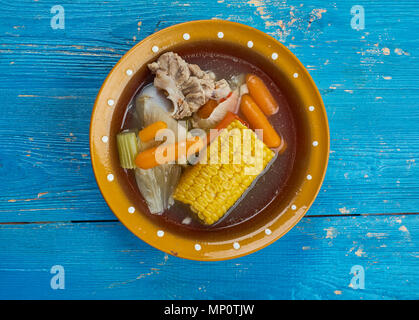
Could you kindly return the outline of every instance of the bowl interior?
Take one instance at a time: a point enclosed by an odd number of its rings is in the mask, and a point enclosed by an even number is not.
[[[92,161],[97,181],[106,201],[117,216],[132,232],[150,244],[166,252],[183,257],[199,260],[216,260],[232,258],[249,253],[267,245],[284,234],[301,219],[313,201],[321,185],[327,165],[329,142],[327,118],[319,93],[307,71],[295,57],[283,46],[274,39],[259,31],[239,24],[222,21],[198,21],[174,26],[154,34],[129,51],[115,67],[105,82],[97,98],[91,124],[91,145]],[[120,166],[114,137],[120,131],[127,105],[142,84],[151,78],[146,65],[166,51],[187,52],[198,50],[216,51],[220,49],[224,52],[248,61],[266,73],[269,77],[280,89],[289,105],[296,132],[296,153],[292,171],[280,195],[273,200],[264,210],[248,221],[229,228],[206,232],[185,231],[152,216],[143,214],[145,207],[127,181],[127,176]],[[135,207],[135,214],[127,212],[129,207]],[[223,38],[219,37],[217,30],[223,30]],[[182,37],[186,33],[190,35],[187,41]],[[104,143],[104,136],[108,137],[108,142]]]

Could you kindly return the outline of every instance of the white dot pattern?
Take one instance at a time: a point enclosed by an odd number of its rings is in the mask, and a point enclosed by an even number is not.
[[[188,33],[183,33],[183,40],[190,40],[190,34]],[[114,181],[114,175],[112,174],[107,174],[107,181]],[[157,230],[157,237],[164,237],[164,231],[162,230]],[[237,250],[242,246],[237,242],[233,242],[233,248]],[[112,99],[110,99],[106,102],[109,106],[113,106],[116,102]],[[109,136],[103,136],[101,139],[103,143],[107,143],[109,140]],[[274,52],[271,56],[272,60],[277,60],[279,56],[278,57],[278,53]],[[151,50],[156,54],[159,50],[159,46],[153,46]],[[195,244],[194,247],[196,251],[200,251],[202,248],[200,244]],[[252,48],[254,45],[253,41],[249,40],[247,43],[248,48]],[[133,70],[127,68],[126,75],[130,76],[133,74]],[[128,210],[129,213],[132,214],[136,211],[134,207],[129,207]],[[271,235],[272,233],[271,229],[267,228],[264,233],[267,235]],[[217,35],[220,39],[224,38],[224,33],[220,31]],[[315,106],[309,106],[308,108],[311,112],[315,110]],[[318,146],[318,141],[313,141],[312,145],[315,147]],[[299,77],[299,73],[294,73],[293,75],[294,79]],[[295,211],[297,209],[296,205],[291,205],[291,209]],[[312,180],[312,177],[309,173],[306,178],[308,180]]]

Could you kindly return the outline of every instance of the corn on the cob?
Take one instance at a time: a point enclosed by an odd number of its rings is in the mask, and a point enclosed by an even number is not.
[[[173,195],[174,199],[190,205],[192,211],[196,213],[199,219],[206,224],[210,225],[219,220],[235,203],[263,170],[275,155],[256,135],[256,134],[245,126],[240,121],[236,120],[229,124],[211,144],[203,161],[187,169],[182,175]],[[250,161],[253,156],[253,161],[257,155],[257,150],[261,151],[259,165]],[[240,139],[241,148],[237,148],[237,144],[233,143],[236,139]],[[245,143],[246,135],[249,139],[248,149],[246,148]],[[237,162],[235,156],[241,155],[241,161]],[[218,157],[218,162],[213,160]],[[229,147],[226,147],[227,142]]]

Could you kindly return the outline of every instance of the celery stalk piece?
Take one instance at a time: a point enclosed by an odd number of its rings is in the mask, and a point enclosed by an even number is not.
[[[117,145],[121,167],[125,169],[135,169],[136,167],[135,162],[135,158],[139,151],[137,140],[136,133],[131,131],[123,132],[117,134]]]

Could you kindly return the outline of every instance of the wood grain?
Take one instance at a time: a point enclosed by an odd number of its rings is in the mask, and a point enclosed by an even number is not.
[[[65,223],[10,225],[0,225],[0,298],[83,298],[96,299],[103,298],[126,299],[287,299],[419,299],[418,292],[414,290],[419,278],[417,259],[419,252],[417,236],[419,217],[415,215],[392,217],[355,217],[305,218],[283,238],[261,251],[242,258],[221,262],[209,263],[189,261],[167,255],[152,248],[132,235],[118,222],[94,223]],[[65,290],[52,290],[50,286],[50,270],[53,265],[62,265],[65,270]],[[361,265],[365,272],[365,289],[354,290],[349,285],[353,276],[349,273],[353,265]]]

